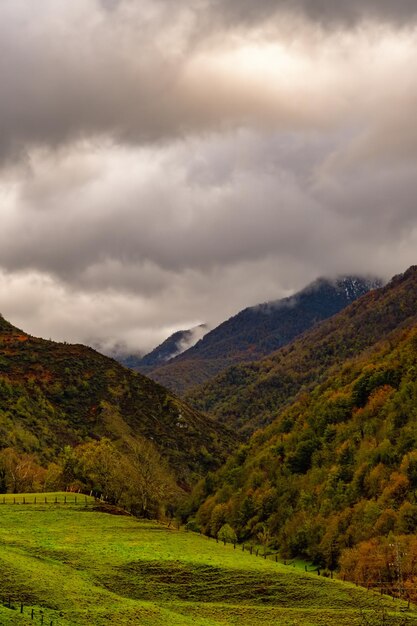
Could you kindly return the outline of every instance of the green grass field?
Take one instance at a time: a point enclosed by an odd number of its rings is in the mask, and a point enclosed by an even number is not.
[[[13,504],[13,496],[6,496],[6,505],[0,496],[0,598],[11,602],[15,608],[0,607],[0,625],[40,624],[43,610],[43,624],[89,626],[139,624],[145,626],[200,626],[237,624],[245,626],[296,625],[300,626],[382,624],[417,624],[417,612],[395,613],[400,607],[398,603],[336,580],[331,580],[252,555],[194,534],[166,528],[156,523],[96,511],[93,500],[72,502],[63,504],[64,494],[48,494],[48,503],[39,503],[40,493],[35,504],[26,504],[26,495],[24,504]],[[384,623],[381,616],[385,606],[392,614]],[[24,614],[20,614],[20,603],[24,603]],[[31,619],[32,607],[35,620]]]

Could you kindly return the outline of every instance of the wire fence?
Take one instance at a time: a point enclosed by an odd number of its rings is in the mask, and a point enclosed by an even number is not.
[[[50,619],[50,616],[48,616],[46,610],[37,608],[36,609],[30,606],[25,605],[23,602],[13,599],[9,596],[2,598],[2,606],[10,610],[14,611],[23,616],[29,617],[31,621],[35,624],[46,626],[58,626],[58,622],[54,619]]]
[[[366,591],[398,601],[402,604],[399,608],[399,612],[409,611],[413,609],[410,597],[404,593],[399,593],[395,584],[390,584],[387,582],[372,582],[365,580],[361,581],[355,580],[347,580],[345,576],[338,576],[331,570],[321,568],[317,566],[304,564],[304,566],[298,564],[298,569],[303,568],[306,573],[313,574],[327,578],[345,582],[349,582],[357,587],[363,587]],[[266,549],[249,544],[226,541],[206,535],[201,535],[208,539],[225,546],[233,547],[234,550],[240,550],[256,557],[275,562],[285,566],[292,567],[296,566],[296,561],[293,559],[283,559],[279,557],[278,553],[274,553]]]
[[[49,505],[55,504],[74,505],[82,505],[86,506],[95,503],[96,499],[93,497],[81,494],[68,494],[46,495],[41,494],[33,495],[30,494],[26,495],[21,495],[5,494],[0,496],[0,505],[42,505],[40,504]]]

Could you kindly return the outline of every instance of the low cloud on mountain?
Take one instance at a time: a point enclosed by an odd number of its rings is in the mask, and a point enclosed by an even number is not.
[[[105,343],[108,349],[121,342],[137,350],[149,350],[174,330],[206,321],[213,325],[247,305],[288,295],[319,275],[366,272],[387,277],[414,263],[417,240],[416,181],[417,132],[412,120],[417,99],[417,80],[412,69],[417,49],[416,8],[412,2],[233,2],[135,2],[128,0],[42,0],[34,6],[23,0],[6,0],[0,5],[1,79],[0,120],[0,192],[2,212],[0,235],[0,311],[13,322],[34,333],[58,339]]]

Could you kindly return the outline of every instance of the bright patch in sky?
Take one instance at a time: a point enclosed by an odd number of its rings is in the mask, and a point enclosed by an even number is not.
[[[0,235],[0,311],[12,322],[34,334],[103,346],[107,350],[146,351],[162,341],[168,332],[207,322],[211,327],[246,306],[290,294],[318,276],[340,273],[372,273],[388,277],[416,262],[417,127],[413,122],[417,101],[417,79],[414,68],[417,51],[416,11],[406,2],[288,2],[152,1],[41,0],[35,6],[24,1],[6,0],[0,4],[1,78],[0,121],[0,193],[2,220]]]

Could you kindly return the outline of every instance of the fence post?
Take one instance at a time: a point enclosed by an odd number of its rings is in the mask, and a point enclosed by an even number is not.
[[[34,610],[32,607],[31,612],[31,620],[35,619],[34,618]]]
[[[23,613],[23,603],[21,603],[20,612],[22,615]]]

